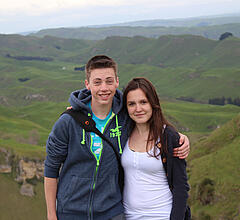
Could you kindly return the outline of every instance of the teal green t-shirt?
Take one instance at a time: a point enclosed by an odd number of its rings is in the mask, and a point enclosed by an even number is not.
[[[92,132],[91,131],[92,144],[91,149],[92,151],[95,155],[98,161],[100,159],[100,155],[102,148],[102,141],[101,137],[100,137],[96,134]],[[112,114],[112,110],[111,110],[105,119],[100,119],[96,116],[95,116],[93,112],[92,119],[95,121],[97,129],[103,133],[103,130],[105,126]],[[89,102],[88,105],[91,109],[91,102]]]

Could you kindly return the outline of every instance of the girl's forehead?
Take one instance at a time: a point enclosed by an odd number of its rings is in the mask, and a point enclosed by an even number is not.
[[[147,99],[146,95],[145,94],[142,89],[139,88],[134,90],[129,91],[127,95],[127,99],[130,100],[130,99],[132,100],[136,100]]]

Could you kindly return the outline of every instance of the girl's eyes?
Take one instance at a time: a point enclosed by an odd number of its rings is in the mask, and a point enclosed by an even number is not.
[[[148,103],[148,101],[146,100],[141,100],[140,103],[142,105],[144,105]],[[133,102],[130,102],[129,101],[128,106],[133,106],[137,103]]]
[[[128,106],[132,106],[136,103],[128,103]]]
[[[141,104],[145,104],[148,103],[146,100],[142,100],[141,103]]]

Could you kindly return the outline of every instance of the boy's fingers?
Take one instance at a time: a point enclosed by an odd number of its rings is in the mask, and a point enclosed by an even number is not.
[[[190,151],[190,146],[188,145],[184,146],[182,146],[178,148],[174,148],[173,152],[173,156],[178,157],[181,159],[183,159],[187,157]]]

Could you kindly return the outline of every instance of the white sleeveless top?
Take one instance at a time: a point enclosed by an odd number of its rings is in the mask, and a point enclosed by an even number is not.
[[[149,156],[147,152],[135,152],[130,150],[128,142],[127,142],[122,155],[121,160],[125,175],[124,184],[123,200],[123,204],[125,209],[126,220],[169,220],[172,207],[172,194],[169,188],[164,168],[162,162],[160,155],[158,160],[154,157]]]

